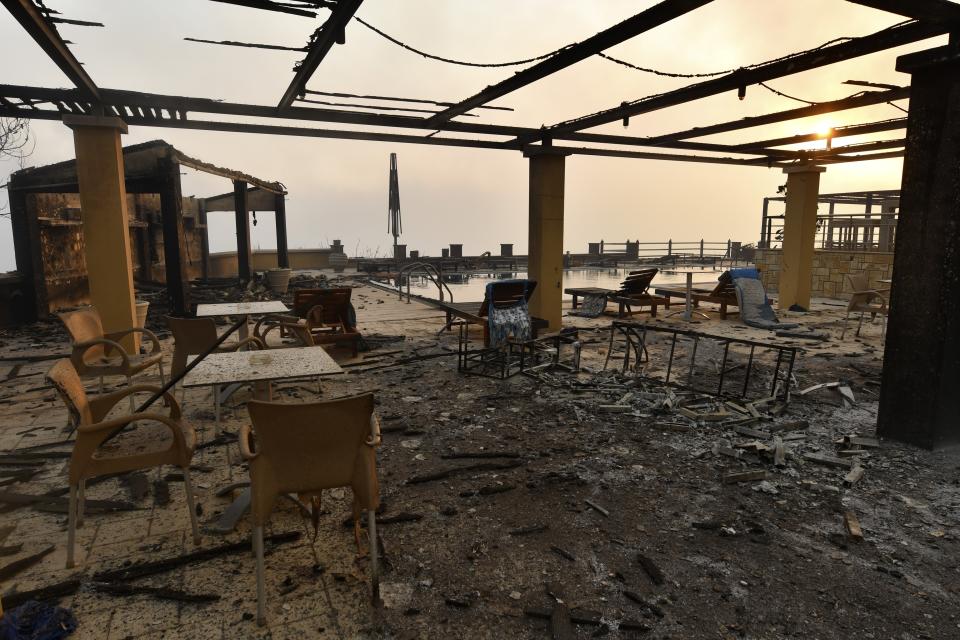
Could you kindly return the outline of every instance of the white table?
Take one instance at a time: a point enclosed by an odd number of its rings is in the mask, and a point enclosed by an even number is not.
[[[265,388],[269,400],[269,383],[275,380],[306,377],[320,377],[344,372],[341,368],[321,346],[213,353],[207,356],[183,378],[184,387],[213,386],[216,401],[217,421],[219,425],[220,401],[219,386],[232,383],[263,383],[260,388]],[[191,362],[198,356],[190,355],[187,362]]]
[[[196,317],[242,316],[246,321],[239,327],[239,336],[241,340],[249,338],[249,328],[248,323],[250,315],[278,313],[289,313],[290,309],[277,299],[273,301],[237,302],[223,303],[199,304],[197,308]]]
[[[702,274],[703,270],[695,271],[689,270],[687,271],[675,271],[675,273],[684,273],[686,276],[686,281],[685,290],[686,294],[685,301],[685,307],[683,311],[677,311],[666,314],[667,317],[681,313],[683,314],[683,319],[688,322],[692,320],[694,313],[708,320],[710,319],[706,313],[693,310],[692,288],[693,282],[693,276],[695,273]]]
[[[321,346],[292,348],[216,353],[208,355],[185,376],[183,383],[185,387],[213,386],[216,405],[216,425],[219,433],[220,413],[220,401],[219,386],[234,383],[255,383],[255,398],[269,400],[271,396],[270,383],[275,380],[305,377],[320,377],[344,372]],[[250,502],[250,491],[247,487],[213,525],[209,526],[208,530],[217,533],[227,533],[234,530],[237,522],[248,509]],[[233,489],[247,486],[249,483],[237,483],[221,489],[218,495]],[[197,355],[190,355],[187,362],[194,360]],[[228,463],[230,458],[228,447]]]

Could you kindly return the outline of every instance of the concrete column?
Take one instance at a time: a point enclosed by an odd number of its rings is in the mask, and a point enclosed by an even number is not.
[[[549,321],[549,331],[561,329],[562,304],[563,238],[565,155],[547,152],[530,155],[529,200],[528,277],[538,283],[530,303],[530,315]]]
[[[881,215],[882,225],[879,231],[879,250],[888,252],[892,250],[894,245],[894,224],[899,203],[899,198],[890,198],[881,202]]]
[[[136,322],[135,301],[123,154],[120,136],[128,132],[126,124],[116,117],[77,116],[64,116],[63,121],[74,133],[84,241],[91,302],[99,312],[106,333],[132,328]],[[122,343],[127,350],[139,350],[138,336],[128,336]]]
[[[896,70],[912,74],[911,93],[896,239],[890,309],[884,357],[877,431],[880,436],[931,448],[960,444],[960,261],[960,180],[956,179],[960,172],[960,46],[949,45],[899,57]]]
[[[782,261],[778,287],[779,307],[783,311],[795,304],[807,309],[810,305],[810,297],[813,259],[815,244],[818,199],[820,175],[826,168],[815,166],[798,166],[783,169],[787,176],[787,186],[782,249]]]
[[[277,244],[277,256],[279,268],[289,268],[289,259],[284,194],[275,194],[275,221]]]

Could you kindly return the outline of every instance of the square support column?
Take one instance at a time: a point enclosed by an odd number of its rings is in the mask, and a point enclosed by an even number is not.
[[[245,282],[250,281],[253,275],[252,266],[252,254],[250,238],[249,210],[247,200],[247,184],[242,181],[234,181],[234,194],[236,225],[238,271],[238,278]]]
[[[950,45],[899,57],[896,70],[912,74],[910,100],[898,222],[896,230],[894,263],[877,426],[878,435],[928,448],[960,444],[960,260],[960,120],[960,46]]]
[[[77,173],[80,195],[84,242],[91,303],[98,309],[106,333],[134,328],[136,322],[135,299],[123,154],[120,136],[127,133],[127,126],[121,119],[114,117],[80,116],[64,116],[63,122],[74,131]],[[122,343],[125,349],[136,352],[139,347],[138,335],[125,337]]]
[[[825,168],[816,166],[798,166],[783,169],[787,176],[786,202],[783,232],[782,255],[782,262],[778,286],[779,308],[784,311],[795,304],[809,310],[812,278],[812,267],[815,244],[820,173],[825,172]]]
[[[160,185],[160,201],[162,221],[167,294],[171,315],[183,317],[190,315],[190,303],[188,269],[184,248],[186,244],[184,228],[179,164],[168,158],[159,158],[158,169]]]
[[[289,268],[289,259],[284,194],[275,194],[275,222],[277,245],[277,259],[279,268]]]
[[[528,277],[538,283],[530,302],[530,315],[546,320],[551,331],[560,330],[562,322],[563,229],[565,172],[565,154],[541,152],[529,156],[529,225],[528,248]]]

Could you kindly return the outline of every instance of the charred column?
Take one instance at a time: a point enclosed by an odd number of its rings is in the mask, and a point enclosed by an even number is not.
[[[286,221],[284,194],[275,194],[275,221],[277,245],[277,259],[279,268],[289,268],[289,260]]]
[[[912,74],[910,105],[896,237],[893,277],[877,429],[879,435],[932,449],[960,442],[960,263],[960,61],[960,47],[954,42],[948,46],[899,57],[896,70]]]
[[[16,266],[21,278],[20,288],[23,295],[14,314],[19,321],[30,322],[48,314],[46,298],[43,266],[41,256],[40,230],[36,215],[28,215],[26,204],[26,192],[18,188],[15,174],[11,178],[8,190]]]
[[[238,277],[245,282],[252,279],[252,256],[250,236],[249,211],[247,201],[247,183],[237,180],[234,184],[234,194],[236,225],[238,272]]]
[[[162,222],[167,295],[171,314],[175,316],[186,316],[190,314],[190,305],[188,268],[183,249],[186,244],[184,229],[179,164],[168,158],[159,158],[158,165],[160,202]]]

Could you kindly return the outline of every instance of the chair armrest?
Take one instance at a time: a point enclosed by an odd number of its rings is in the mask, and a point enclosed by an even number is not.
[[[189,425],[161,414],[153,413],[138,413],[123,416],[97,423],[79,426],[77,430],[77,447],[81,447],[81,438],[84,442],[84,448],[91,447],[98,447],[114,434],[133,422],[148,421],[158,422],[168,427],[172,434],[175,445],[182,449],[186,450],[186,439],[184,433],[184,428],[190,429]]]
[[[871,297],[868,300],[868,301],[874,298],[879,298],[885,306],[887,303],[886,297],[879,292],[882,290],[875,290],[871,289],[869,290],[859,291],[855,291],[851,292],[851,295],[867,295]]]
[[[370,419],[371,434],[365,442],[366,445],[372,447],[379,447],[382,441],[380,423],[377,414],[373,413]]]
[[[92,347],[100,345],[105,347],[104,351],[105,355],[109,354],[111,350],[115,350],[119,353],[124,368],[130,368],[130,363],[129,356],[123,346],[113,340],[105,338],[97,338],[86,341],[72,344],[73,349],[70,358],[75,368],[79,371],[86,369],[95,369],[98,365],[91,365],[85,362],[83,358],[83,354]]]
[[[161,347],[157,336],[151,331],[144,328],[135,327],[123,331],[113,332],[105,334],[106,337],[113,340],[117,340],[133,333],[140,333],[150,340],[152,345],[150,355],[154,355],[161,352]]]
[[[238,342],[237,344],[233,345],[229,348],[232,351],[239,351],[243,346],[251,345],[256,350],[263,350],[267,348],[263,338],[252,336]],[[269,333],[269,329],[268,331],[265,333]]]
[[[251,427],[249,424],[243,424],[240,429],[238,436],[238,443],[242,457],[247,461],[252,460],[257,457],[258,452],[253,452],[250,445],[253,440],[253,435]]]
[[[118,402],[132,394],[140,392],[158,393],[163,387],[153,385],[141,384],[127,387],[110,393],[95,397],[89,400],[93,422],[100,422]],[[168,390],[163,396],[170,409],[169,418],[179,420],[181,416],[181,410],[179,404]]]

